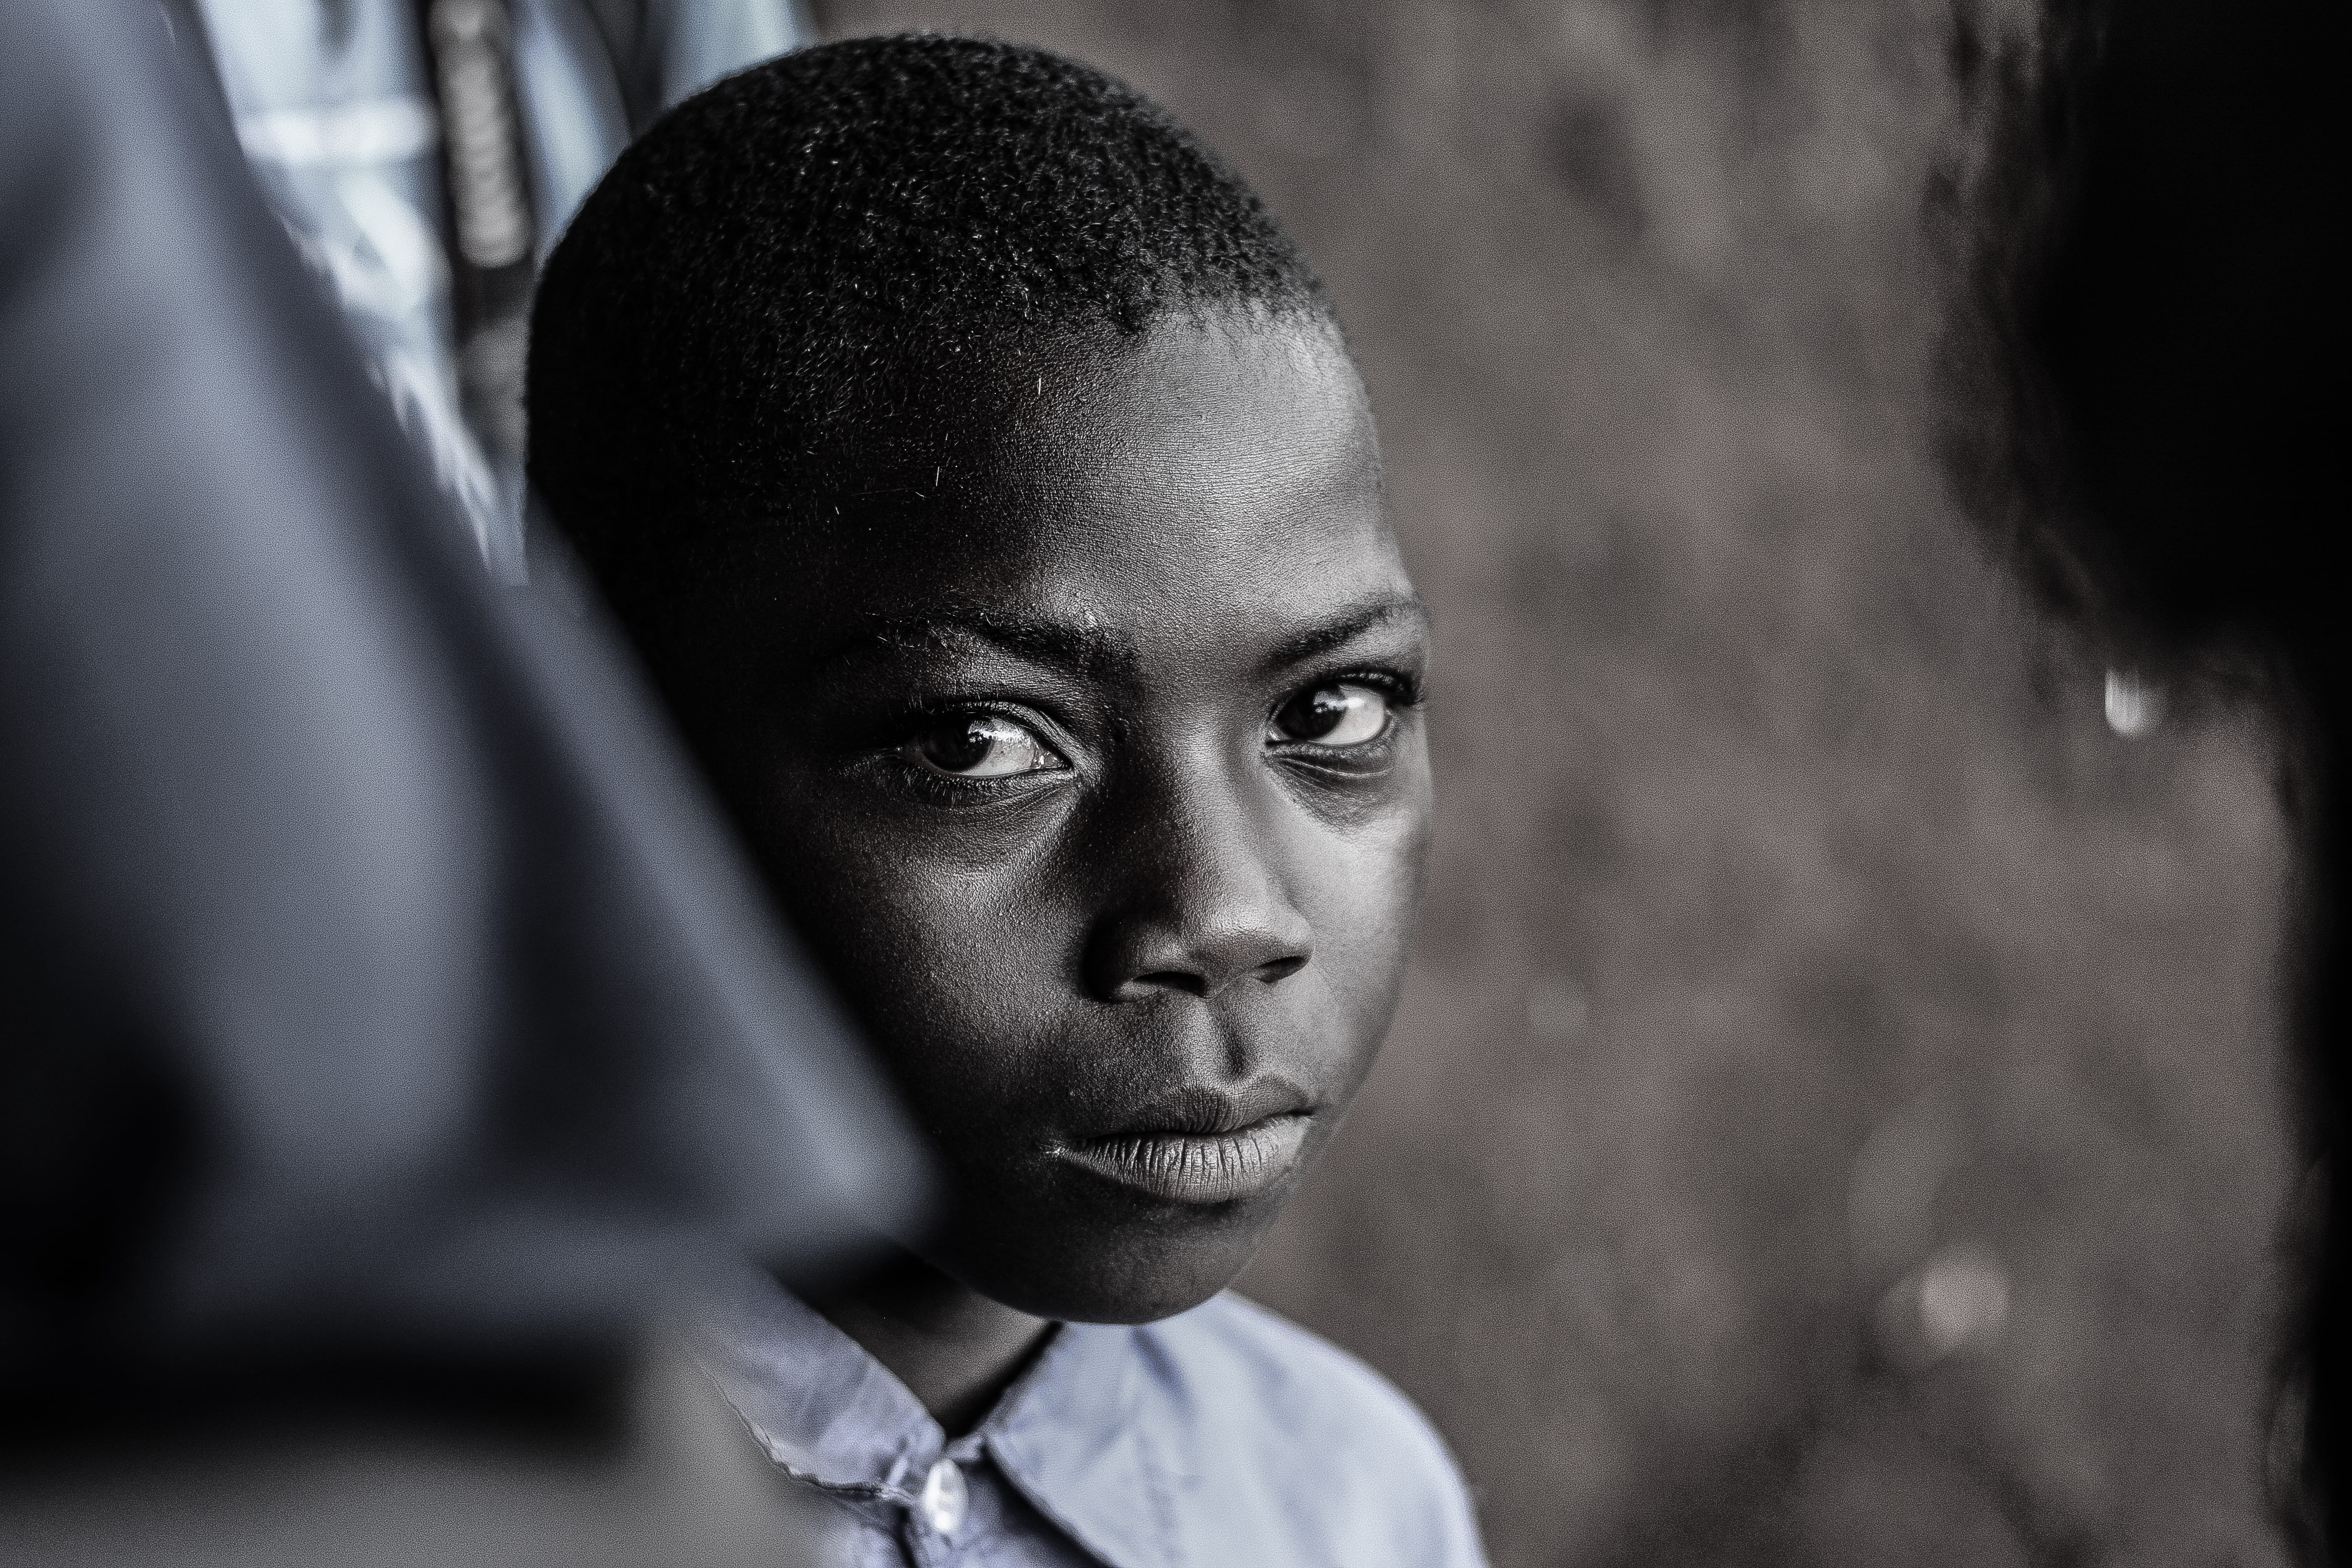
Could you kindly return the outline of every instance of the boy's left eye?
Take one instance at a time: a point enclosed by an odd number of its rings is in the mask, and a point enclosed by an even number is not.
[[[1337,682],[1304,691],[1285,703],[1274,715],[1272,740],[1310,742],[1328,747],[1349,747],[1379,740],[1389,725],[1391,710],[1389,695],[1371,686],[1350,682]]]
[[[923,731],[907,743],[906,752],[913,759],[938,773],[966,779],[993,779],[1066,768],[1066,761],[1027,727],[1002,714],[961,714]]]

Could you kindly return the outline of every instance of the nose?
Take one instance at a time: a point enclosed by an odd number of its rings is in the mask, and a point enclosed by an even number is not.
[[[1212,998],[1245,981],[1275,984],[1305,968],[1313,955],[1313,928],[1286,893],[1273,859],[1269,834],[1240,810],[1202,810],[1163,813],[1121,846],[1125,874],[1110,878],[1113,897],[1092,926],[1084,956],[1087,989],[1104,1001],[1135,1003],[1169,991]]]

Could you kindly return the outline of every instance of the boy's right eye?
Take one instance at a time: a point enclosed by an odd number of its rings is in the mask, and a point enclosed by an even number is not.
[[[907,742],[906,754],[931,771],[963,779],[994,779],[1066,769],[1068,763],[1027,727],[1002,714],[966,714],[949,719],[921,732]]]

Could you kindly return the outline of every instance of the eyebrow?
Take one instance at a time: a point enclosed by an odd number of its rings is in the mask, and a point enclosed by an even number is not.
[[[959,634],[995,646],[1028,662],[1081,676],[1132,668],[1137,658],[1129,640],[1113,629],[977,608],[936,615],[874,619],[863,632],[818,658],[818,668],[833,668],[875,650],[929,641],[941,634]],[[1265,674],[1279,673],[1346,644],[1389,622],[1408,618],[1426,623],[1430,612],[1416,595],[1391,593],[1343,609],[1328,620],[1283,641],[1261,664]]]
[[[1325,623],[1288,639],[1269,655],[1263,668],[1269,674],[1285,670],[1349,643],[1376,628],[1396,620],[1412,619],[1426,625],[1430,617],[1426,604],[1415,595],[1407,593],[1385,595],[1343,610]]]
[[[1133,664],[1133,654],[1123,637],[1105,627],[1081,626],[992,610],[973,609],[930,616],[874,619],[862,633],[819,658],[820,668],[830,668],[873,650],[878,645],[888,647],[929,641],[941,634],[959,634],[993,645],[1029,662],[1081,675]]]

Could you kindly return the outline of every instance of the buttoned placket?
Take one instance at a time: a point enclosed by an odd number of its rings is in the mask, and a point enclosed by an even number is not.
[[[1003,1535],[1008,1502],[1089,1561],[1136,1568],[1169,1563],[1166,1543],[1144,1544],[1133,1532],[1152,1533],[1168,1510],[1144,1496],[1146,1477],[1100,1464],[1106,1451],[1131,1452],[1137,1440],[1127,1431],[1133,1330],[1063,1325],[979,1427],[950,1441],[905,1388],[805,1304],[762,1281],[752,1281],[740,1306],[713,1322],[711,1371],[772,1464],[788,1476],[830,1496],[877,1536],[865,1549],[912,1568],[960,1568],[982,1560],[1031,1561],[1027,1534]],[[928,1485],[940,1459],[951,1461],[962,1495],[961,1517],[942,1531],[924,1503],[944,1504],[950,1481]],[[1097,1502],[1110,1507],[1118,1523],[1108,1529],[1072,1522]],[[1066,1482],[1054,1480],[1057,1452],[1067,1448],[1078,1469]],[[1098,1495],[1106,1484],[1120,1502]]]

